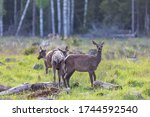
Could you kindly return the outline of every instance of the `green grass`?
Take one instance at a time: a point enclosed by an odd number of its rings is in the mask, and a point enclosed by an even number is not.
[[[120,100],[130,100],[141,99],[150,100],[150,39],[138,39],[116,40],[96,39],[98,42],[104,40],[105,44],[103,49],[102,58],[103,58],[96,71],[97,80],[103,80],[101,81],[117,84],[122,86],[122,89],[112,90],[100,89],[91,89],[90,86],[91,86],[89,77],[88,73],[75,72],[71,78],[71,93],[67,94],[67,93],[63,91],[57,96],[52,98],[60,100],[76,100],[78,99],[83,100],[87,99],[88,100],[113,100],[111,99]],[[0,85],[10,86],[13,87],[26,82],[30,83],[45,82],[53,81],[53,74],[51,68],[48,75],[45,74],[45,69],[34,70],[32,66],[36,63],[44,65],[43,60],[37,60],[38,50],[37,50],[26,55],[23,55],[25,51],[32,49],[32,42],[40,42],[41,40],[37,38],[35,39],[31,39],[23,38],[19,40],[20,42],[13,37],[9,37],[11,38],[5,37],[0,39],[0,62],[5,64],[0,66]],[[70,49],[71,50],[79,48],[85,53],[87,53],[89,49],[93,48],[94,50],[94,45],[92,45],[91,40],[75,39],[77,40],[67,40],[57,43],[57,41],[52,42],[49,48],[59,47],[60,44],[69,45]],[[1,99],[27,99],[27,96],[32,92],[26,92],[15,95],[0,96]],[[126,57],[131,57],[135,52],[137,56],[137,60],[132,60]],[[108,52],[114,52],[114,58],[108,58]],[[5,58],[14,58],[15,61],[6,62]],[[79,87],[73,87],[74,82],[79,82]],[[137,92],[142,96],[135,96],[133,93]],[[38,78],[40,75],[41,79]],[[19,42],[22,46],[18,44]]]

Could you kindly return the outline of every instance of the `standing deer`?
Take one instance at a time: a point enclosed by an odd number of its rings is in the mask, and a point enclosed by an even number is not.
[[[52,56],[54,52],[55,50],[56,52],[56,49],[49,51],[46,55],[46,50],[42,49],[42,47],[40,47],[39,55],[38,56],[38,60],[43,58],[44,59],[45,69],[47,75],[48,73],[48,68],[52,68],[51,61]]]
[[[65,73],[64,77],[67,82],[67,86],[70,87],[69,82],[70,78],[75,71],[84,72],[88,72],[89,74],[90,79],[92,88],[93,86],[93,80],[96,81],[96,78],[95,71],[97,68],[101,60],[101,55],[104,42],[98,44],[94,41],[92,41],[93,43],[97,48],[97,55],[93,56],[94,55],[77,54],[68,55],[65,59],[64,64]]]
[[[63,72],[61,68],[62,68],[61,66],[64,60],[67,55],[68,49],[67,45],[65,49],[66,50],[62,50],[58,48],[59,49],[53,49],[55,50],[49,51],[46,55],[46,50],[45,50],[40,47],[40,50],[38,58],[39,59],[43,58],[44,60],[46,71],[46,75],[48,72],[48,68],[53,68],[54,78],[54,82],[56,82],[56,70],[58,70],[59,84],[60,87],[61,75],[63,79],[64,77],[62,75]]]

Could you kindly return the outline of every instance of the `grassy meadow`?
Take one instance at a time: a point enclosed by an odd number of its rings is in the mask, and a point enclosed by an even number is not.
[[[101,80],[102,81],[120,85],[122,86],[122,89],[118,89],[110,90],[100,88],[94,89],[91,88],[90,79],[88,73],[75,72],[72,76],[70,82],[72,87],[70,93],[68,94],[63,90],[59,95],[55,96],[48,96],[51,98],[59,100],[93,100],[138,100],[142,99],[146,100],[150,100],[150,39],[146,38],[141,38],[137,39],[93,39],[98,42],[103,41],[105,42],[103,49],[102,56],[102,60],[98,67],[96,71],[97,80]],[[52,69],[49,69],[49,74],[45,74],[44,64],[43,60],[39,60],[37,59],[39,47],[37,46],[33,46],[33,43],[38,43],[42,42],[42,39],[36,38],[26,38],[22,37],[18,38],[12,37],[5,37],[0,39],[0,85],[8,86],[13,87],[25,83],[49,82],[53,82],[53,76]],[[69,50],[74,51],[81,51],[86,54],[91,49],[97,49],[92,43],[90,39],[80,39],[75,37],[73,38],[62,41],[58,40],[51,40],[49,46],[44,47],[48,50],[58,47],[62,48],[66,45],[69,45]],[[19,94],[13,95],[0,96],[0,99],[16,99],[14,100],[28,99],[27,96],[32,92],[24,92]],[[39,69],[33,69],[34,64],[41,64],[44,66]],[[79,85],[77,88],[74,84],[78,81]]]

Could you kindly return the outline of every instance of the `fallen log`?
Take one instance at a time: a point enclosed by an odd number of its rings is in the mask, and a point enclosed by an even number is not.
[[[0,86],[0,92],[10,89],[11,88],[6,86],[0,85]]]
[[[111,89],[115,89],[122,88],[121,86],[114,84],[104,82],[100,81],[94,81],[93,84],[94,87],[97,88]]]
[[[7,95],[16,94],[26,91],[34,91],[47,89],[58,88],[58,83],[52,83],[47,82],[43,83],[39,83],[31,84],[28,83],[22,84],[18,86],[11,88],[7,90],[5,90],[1,92],[0,91],[0,95]],[[63,83],[61,83],[61,88],[63,85]]]
[[[28,90],[32,89],[31,88],[31,84],[25,83],[27,84],[22,84],[18,86],[14,87],[4,91],[0,92],[0,95],[6,95],[15,94]]]

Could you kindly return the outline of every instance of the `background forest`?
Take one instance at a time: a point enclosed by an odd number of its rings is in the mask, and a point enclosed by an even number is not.
[[[103,36],[101,37],[111,36],[114,34],[133,34],[137,36],[149,35],[150,31],[150,0],[0,0],[0,36],[12,35],[29,36],[39,36],[43,37],[48,35],[49,33],[62,35],[63,36],[69,36],[75,34],[80,34],[89,33],[95,36]]]

